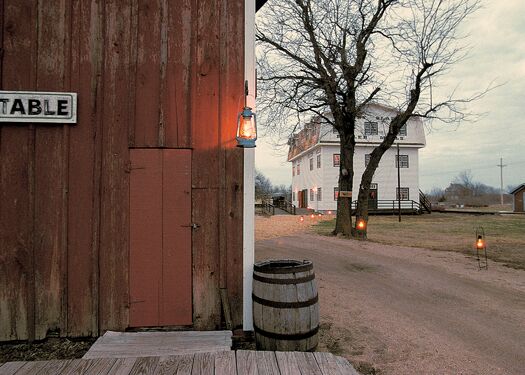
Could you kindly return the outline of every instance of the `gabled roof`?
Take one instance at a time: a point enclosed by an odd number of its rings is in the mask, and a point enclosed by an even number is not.
[[[288,162],[296,156],[309,149],[316,145],[319,141],[319,139],[321,124],[317,122],[318,123],[310,123],[305,126],[300,132],[290,137],[289,142],[290,148],[289,146]]]
[[[523,184],[522,184],[518,186],[510,192],[510,194],[514,194],[518,192],[523,189],[525,189],[525,183]]]

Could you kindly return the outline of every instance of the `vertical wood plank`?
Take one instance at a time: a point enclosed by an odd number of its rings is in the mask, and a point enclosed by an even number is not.
[[[193,375],[213,375],[215,368],[215,353],[195,353],[194,358],[193,365],[191,373]]]
[[[132,369],[129,373],[129,375],[146,375],[155,374],[157,366],[159,362],[159,357],[146,357],[144,358],[138,358],[135,363]]]
[[[5,123],[0,126],[0,245],[2,251],[0,266],[0,300],[2,304],[0,311],[0,340],[22,340],[34,338],[34,291],[33,232],[34,197],[33,193],[34,149],[34,132],[32,126],[11,126]],[[36,36],[37,16],[36,1],[4,0],[3,5],[3,24],[5,29],[3,37],[2,80],[2,90],[21,90],[34,87],[36,66]]]
[[[191,240],[192,236],[191,221],[191,150],[165,149],[162,152],[162,201],[162,283],[160,311],[160,325],[192,325],[192,263]]]
[[[335,356],[331,353],[317,352],[313,352],[314,356],[321,371],[325,375],[336,375],[341,374],[341,375],[345,374],[343,371],[342,373]]]
[[[159,0],[138,0],[137,46],[136,53],[136,74],[134,120],[135,124],[134,135],[134,146],[139,147],[159,147],[158,141],[160,100],[160,74],[161,6]]]
[[[271,351],[256,351],[255,354],[256,354],[257,366],[259,375],[268,375],[279,374],[279,370],[276,358],[275,352]]]
[[[237,369],[238,374],[253,375],[258,375],[258,371],[255,351],[238,350],[236,353],[236,357]]]
[[[162,198],[163,194],[162,185],[162,151],[158,149],[132,149],[130,155],[131,164],[130,191],[130,272],[129,278],[130,286],[130,326],[134,327],[147,326],[158,326],[160,316],[159,311],[162,289],[162,211],[163,205]]]
[[[221,287],[227,287],[232,313],[232,319],[235,327],[242,327],[243,269],[243,240],[242,231],[238,229],[243,227],[243,153],[241,148],[237,148],[235,138],[238,113],[243,105],[244,93],[244,49],[238,46],[243,45],[244,35],[244,17],[244,1],[223,1],[221,2],[220,33],[220,78],[220,144],[222,148],[221,163],[221,195],[221,240],[220,244],[221,252]]]
[[[45,337],[48,332],[58,332],[62,335],[66,335],[66,286],[65,281],[67,256],[64,232],[66,225],[67,214],[65,207],[67,184],[67,162],[64,157],[67,146],[67,137],[62,126],[37,126],[35,132],[35,208],[34,247],[35,267],[35,338],[40,339]],[[69,87],[69,43],[66,37],[70,34],[68,5],[65,0],[52,0],[38,3],[38,69],[37,90],[46,91],[67,91]]]
[[[99,13],[98,5],[95,1],[89,2],[74,1],[73,6],[71,67],[72,71],[71,90],[78,93],[78,125],[71,128],[69,135],[68,198],[68,270],[75,270],[67,273],[68,304],[68,335],[73,336],[83,336],[96,335],[98,311],[96,302],[98,298],[97,283],[98,264],[96,257],[98,246],[98,233],[97,229],[100,173],[96,160],[100,150],[101,140],[97,118],[97,108],[101,106],[101,64],[103,59],[101,29],[103,15]]]
[[[183,355],[181,356],[180,357],[180,361],[177,367],[177,372],[174,374],[179,375],[186,375],[191,374],[192,369],[193,367],[194,359],[194,355]]]
[[[192,172],[193,202],[193,221],[202,227],[193,233],[193,283],[194,305],[194,326],[198,329],[214,329],[219,327],[221,318],[219,288],[219,217],[220,184],[219,143],[219,57],[219,9],[218,2],[198,1],[197,2],[196,39],[196,51],[193,63],[194,67],[192,101],[192,135],[193,149]],[[202,125],[204,120],[207,125]]]
[[[101,190],[99,277],[99,324],[101,330],[116,329],[123,329],[128,326],[129,314],[129,286],[128,282],[129,258],[129,173],[129,158],[128,141],[129,109],[127,105],[130,93],[130,82],[127,68],[130,64],[130,43],[131,0],[121,1],[104,1],[105,17],[105,27],[104,34],[105,42],[103,112],[103,142]]]
[[[235,351],[231,350],[232,351],[227,351],[219,352],[215,353],[215,375],[237,375],[236,366]]]
[[[297,361],[297,359],[294,354],[294,352],[275,352],[277,361],[281,375],[301,375]]]
[[[164,115],[165,135],[166,147],[191,147],[191,110],[192,58],[195,50],[194,45],[193,32],[195,0],[167,1],[167,36],[167,59],[164,94],[161,98],[162,111]]]
[[[295,357],[297,358],[297,362],[301,373],[305,373],[315,375],[323,375],[312,352],[294,352]]]

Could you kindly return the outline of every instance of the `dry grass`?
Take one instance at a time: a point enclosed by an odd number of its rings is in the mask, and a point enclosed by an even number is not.
[[[479,215],[434,213],[430,215],[412,216],[403,216],[400,224],[396,216],[371,216],[368,225],[368,240],[385,244],[425,248],[444,251],[452,251],[470,254],[474,254],[475,230],[481,226],[485,229],[488,258],[516,269],[525,269],[525,215]],[[322,221],[315,229],[318,233],[328,235],[333,229],[335,221]]]
[[[304,232],[309,232],[313,231],[312,226],[323,220],[316,217],[312,220],[309,216],[304,216],[304,222],[299,221],[301,216],[285,215],[267,216],[257,215],[255,223],[255,240],[261,240],[292,235]]]

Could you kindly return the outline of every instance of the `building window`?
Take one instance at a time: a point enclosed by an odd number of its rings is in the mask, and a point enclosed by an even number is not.
[[[409,188],[407,187],[402,187],[400,188],[396,188],[396,199],[401,200],[409,200]]]
[[[378,124],[377,122],[373,122],[365,121],[364,124],[365,136],[370,135],[377,135],[378,133]]]
[[[297,175],[300,175],[300,163],[298,163],[297,166]]]
[[[336,167],[340,166],[340,154],[333,154],[333,166]]]
[[[295,166],[292,166],[292,176],[295,176]]]
[[[404,125],[400,128],[399,133],[398,135],[401,136],[406,136],[407,134],[407,126],[406,124]]]
[[[367,167],[369,163],[371,158],[371,154],[365,154],[365,167]]]
[[[399,158],[397,154],[396,157],[395,167],[398,168],[398,164],[399,164],[399,168],[409,168],[409,159],[408,155],[399,155]]]
[[[315,196],[314,189],[310,189],[310,201],[314,201],[315,200]]]
[[[313,158],[310,158],[309,161],[309,167],[312,172],[313,169]]]
[[[318,169],[321,168],[321,155],[319,155],[321,154],[317,155],[317,167]]]
[[[322,189],[319,187],[317,190],[317,201],[322,201]]]
[[[337,201],[338,199],[339,194],[339,190],[338,187],[334,187],[334,200]]]
[[[295,191],[293,192],[292,193],[292,200],[295,201],[296,199],[296,195]]]

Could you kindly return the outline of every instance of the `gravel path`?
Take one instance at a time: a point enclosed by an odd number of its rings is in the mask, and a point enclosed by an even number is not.
[[[319,286],[321,313],[321,350],[328,350],[348,358],[363,372],[387,374],[525,374],[525,271],[513,270],[490,261],[488,271],[479,271],[474,260],[458,253],[390,246],[373,243],[319,236],[308,232],[308,223],[298,223],[294,217],[275,221],[289,220],[275,224],[278,234],[272,233],[267,222],[257,220],[256,260],[271,258],[309,259],[313,261]],[[287,225],[296,236],[281,236]]]

